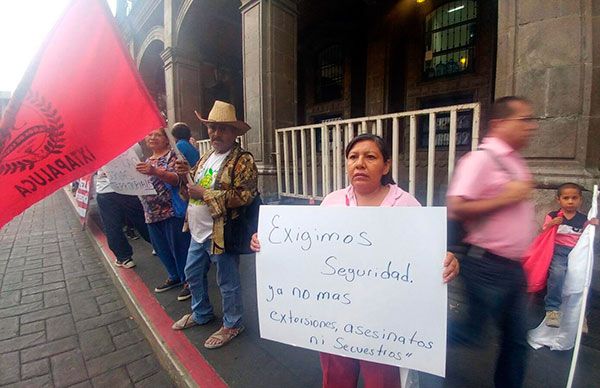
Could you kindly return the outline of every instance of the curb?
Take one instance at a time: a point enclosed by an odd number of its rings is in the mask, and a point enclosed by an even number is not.
[[[208,387],[215,388],[228,387],[215,370],[182,332],[170,329],[173,322],[139,276],[133,270],[117,268],[113,265],[115,258],[109,248],[104,234],[99,226],[93,220],[89,219],[85,231],[93,242],[94,247],[103,258],[102,262],[131,314],[139,325],[158,358],[160,363],[174,380],[178,387]],[[66,188],[64,192],[71,203],[76,214],[75,200]]]

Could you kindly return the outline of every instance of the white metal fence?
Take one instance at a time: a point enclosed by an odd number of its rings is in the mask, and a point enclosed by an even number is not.
[[[197,141],[200,155],[202,155],[206,152],[210,150],[212,147],[210,141],[210,139],[205,139]],[[245,140],[244,136],[239,136],[236,140],[240,143],[241,147],[245,149]]]
[[[435,169],[437,151],[442,156],[447,153],[448,181],[452,174],[456,159],[457,139],[465,145],[467,149],[475,150],[479,141],[480,104],[476,103],[467,104],[335,121],[287,128],[277,129],[275,136],[278,191],[279,196],[307,199],[321,199],[331,192],[347,186],[348,182],[344,152],[345,147],[352,138],[361,133],[373,133],[381,136],[391,142],[392,160],[392,175],[395,181],[399,182],[401,157],[408,153],[408,189],[411,194],[415,195],[417,168],[417,151],[426,153],[427,183],[427,206],[432,205],[434,197]]]

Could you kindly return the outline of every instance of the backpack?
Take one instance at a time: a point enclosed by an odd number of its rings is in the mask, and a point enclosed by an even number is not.
[[[224,252],[234,254],[249,254],[254,253],[250,248],[250,242],[253,234],[257,232],[259,211],[260,206],[263,203],[259,192],[249,205],[243,206],[236,209],[238,213],[238,217],[232,219],[232,209],[227,209],[227,215],[224,226]],[[238,155],[234,163],[234,167],[231,171],[231,182],[234,182],[235,167],[243,154],[252,154],[244,151]]]

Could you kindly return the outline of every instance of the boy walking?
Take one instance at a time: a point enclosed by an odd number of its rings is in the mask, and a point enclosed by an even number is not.
[[[583,231],[588,224],[598,225],[598,219],[594,218],[588,221],[586,216],[578,211],[582,201],[582,187],[574,183],[564,183],[557,189],[557,200],[561,210],[549,212],[545,219],[543,230],[558,224],[553,257],[550,265],[547,283],[547,293],[545,299],[546,325],[552,327],[560,327],[560,309],[562,302],[562,290],[568,267],[568,256],[577,243]],[[587,332],[585,322],[583,332]]]

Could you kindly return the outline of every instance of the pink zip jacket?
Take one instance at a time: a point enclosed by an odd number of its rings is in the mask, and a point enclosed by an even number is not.
[[[412,195],[406,192],[394,184],[389,184],[389,189],[388,193],[380,205],[382,207],[420,207],[421,205]],[[349,186],[331,193],[325,197],[320,206],[357,206],[357,202],[353,187],[350,184]]]

